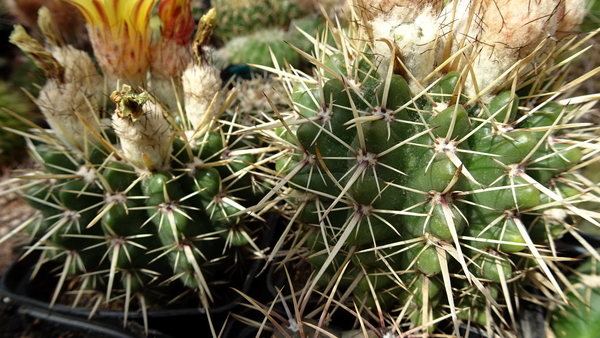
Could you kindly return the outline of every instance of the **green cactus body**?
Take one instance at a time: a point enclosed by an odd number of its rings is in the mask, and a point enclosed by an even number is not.
[[[312,287],[337,287],[348,293],[369,313],[365,318],[400,307],[407,312],[417,327],[446,314],[456,325],[462,318],[486,325],[485,313],[520,287],[516,277],[527,268],[519,257],[529,257],[559,295],[560,287],[550,270],[553,263],[543,257],[541,248],[563,231],[566,217],[560,218],[560,211],[586,218],[586,212],[560,200],[581,196],[578,190],[553,195],[564,176],[572,184],[592,187],[573,176],[572,172],[587,154],[595,158],[584,144],[586,131],[563,132],[578,107],[541,98],[531,103],[517,95],[519,84],[526,79],[515,75],[510,80],[518,85],[494,88],[483,98],[469,96],[467,72],[460,68],[446,72],[430,74],[427,83],[418,84],[402,67],[410,67],[412,61],[375,56],[373,44],[383,43],[377,40],[369,42],[369,26],[347,31],[337,30],[337,45],[318,45],[312,59],[317,77],[303,83],[290,72],[290,99],[294,102],[293,113],[283,118],[290,129],[278,129],[277,136],[288,142],[298,141],[294,148],[284,146],[276,167],[286,186],[309,199],[290,198],[290,209],[303,208],[295,219],[312,232],[303,247],[315,269]],[[341,261],[349,255],[350,262],[341,276]],[[362,272],[362,278],[347,286],[357,270]],[[599,197],[594,192],[592,198],[597,207]],[[423,296],[425,288],[430,293],[426,301]],[[469,315],[464,312],[466,306],[473,308]],[[387,42],[394,56],[393,42]],[[461,292],[470,296],[461,300]],[[434,332],[432,325],[425,332]]]
[[[225,276],[216,273],[222,263],[228,268],[222,270],[231,270],[229,255],[237,255],[228,248],[250,246],[257,236],[243,225],[244,216],[229,217],[245,208],[232,202],[239,199],[260,199],[262,192],[253,193],[251,171],[239,172],[255,161],[255,156],[251,154],[223,160],[219,155],[223,150],[220,130],[209,132],[208,138],[216,141],[204,142],[201,136],[193,146],[182,143],[180,139],[175,139],[179,146],[173,147],[174,168],[170,171],[145,174],[138,171],[130,164],[112,157],[93,162],[85,158],[73,157],[63,150],[52,150],[43,144],[34,149],[40,156],[42,167],[59,180],[31,180],[31,185],[24,194],[28,203],[42,212],[40,221],[29,227],[32,234],[43,241],[45,246],[55,247],[56,259],[66,264],[65,256],[58,253],[62,250],[76,252],[78,259],[69,259],[68,275],[75,277],[82,273],[109,270],[107,284],[107,297],[115,297],[119,290],[125,289],[134,294],[139,292],[153,294],[152,289],[162,290],[163,285],[178,283],[210,295],[211,285]],[[222,181],[230,175],[236,176],[237,180],[228,186],[228,192],[222,191]],[[82,166],[95,174],[89,176],[80,176]],[[222,165],[212,165],[211,161],[222,161]],[[181,156],[190,153],[192,158]],[[95,163],[90,167],[84,163]]]
[[[27,227],[35,241],[24,254],[44,248],[40,263],[52,260],[61,266],[59,283],[53,296],[52,305],[74,280],[80,282],[82,290],[102,295],[107,306],[124,299],[125,324],[131,301],[137,299],[141,308],[149,306],[198,306],[209,308],[235,295],[228,287],[242,287],[240,278],[255,261],[244,258],[250,251],[254,257],[263,255],[261,242],[266,236],[264,218],[250,216],[243,210],[261,199],[267,190],[263,185],[268,178],[259,177],[256,163],[269,153],[255,133],[233,134],[247,125],[253,110],[240,115],[237,109],[216,99],[207,119],[202,117],[220,88],[220,80],[211,77],[210,89],[200,82],[206,79],[204,71],[215,73],[214,67],[200,57],[190,64],[192,71],[186,79],[186,103],[177,114],[163,111],[163,106],[146,91],[126,85],[119,90],[101,95],[112,99],[112,110],[90,101],[87,118],[74,115],[56,122],[76,120],[88,129],[77,148],[67,143],[69,126],[55,126],[63,129],[47,131],[39,127],[28,135],[30,150],[38,163],[38,168],[24,174],[27,181],[23,195],[28,204],[39,211]],[[57,64],[37,42],[32,42],[48,60]],[[51,82],[75,81],[54,74]],[[189,302],[189,294],[197,294],[196,301]],[[51,102],[55,107],[62,107],[63,101]],[[175,88],[173,96],[182,93],[181,88]],[[71,89],[85,84],[69,83]],[[46,93],[48,103],[56,98]],[[111,117],[112,126],[106,126],[107,117]],[[102,128],[93,127],[102,119]],[[239,101],[228,101],[232,105]]]

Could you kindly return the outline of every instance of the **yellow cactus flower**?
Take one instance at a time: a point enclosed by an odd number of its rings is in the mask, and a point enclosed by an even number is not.
[[[151,32],[149,24],[150,13],[158,0],[65,0],[77,7],[82,13],[88,25],[88,30],[96,58],[107,76],[113,80],[119,79],[134,85],[141,84],[150,65],[151,59],[150,47],[151,43]]]

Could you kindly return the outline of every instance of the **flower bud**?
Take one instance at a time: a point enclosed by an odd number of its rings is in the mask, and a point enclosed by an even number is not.
[[[183,72],[182,81],[184,93],[184,98],[187,116],[194,129],[198,129],[205,118],[205,114],[209,114],[209,119],[219,108],[220,104],[219,92],[221,88],[222,82],[219,71],[213,66],[205,62],[201,64],[192,64]],[[214,98],[216,102],[211,106]]]
[[[89,94],[86,93],[79,84],[69,82],[60,84],[56,79],[49,79],[41,91],[37,100],[38,106],[56,137],[68,148],[77,152],[83,152],[86,148],[86,143],[95,143],[95,138],[81,119],[86,120],[96,131],[100,130],[96,113],[89,104]],[[81,117],[79,117],[73,112],[77,112]]]
[[[564,3],[564,11],[561,13],[559,13],[559,19],[557,28],[556,33],[556,38],[560,40],[578,31],[581,24],[586,14],[586,0],[565,0]]]
[[[170,169],[171,133],[170,126],[159,106],[149,100],[147,93],[138,94],[133,92],[130,86],[124,85],[122,91],[113,93],[110,98],[118,105],[112,117],[113,128],[119,138],[123,155],[129,163],[140,170],[163,171]]]
[[[580,9],[572,8],[567,11],[574,16],[567,16],[565,1],[557,0],[540,0],[532,4],[526,1],[510,0],[480,0],[476,1],[458,0],[457,3],[449,3],[442,15],[445,29],[444,34],[448,34],[451,26],[454,40],[453,53],[464,47],[469,46],[462,54],[468,56],[457,65],[460,70],[469,63],[472,70],[465,83],[467,94],[473,97],[482,95],[485,102],[491,92],[506,80],[506,73],[511,67],[518,65],[517,71],[529,70],[530,62],[540,56],[547,50],[546,45],[551,46],[560,35],[560,28],[569,31],[574,29],[573,21],[578,20]],[[583,1],[575,0],[569,2],[572,7],[582,6]],[[522,60],[527,60],[527,64],[519,64]]]
[[[144,83],[146,73],[150,66],[150,54],[151,34],[149,22],[150,12],[158,0],[131,0],[127,1],[109,0],[65,0],[77,7],[82,13],[87,23],[88,33],[94,49],[94,54],[105,74],[113,82],[120,80],[137,86]]]
[[[166,78],[179,77],[186,68],[192,59],[192,55],[190,45],[191,35],[195,27],[195,23],[192,14],[190,0],[162,0],[159,6],[158,14],[162,22],[161,31],[161,37],[152,45],[152,69],[153,75],[158,75]]]
[[[433,71],[441,54],[440,50],[443,45],[440,41],[440,23],[433,7],[416,8],[406,7],[394,7],[388,14],[377,16],[370,22],[373,32],[373,37],[375,41],[375,54],[384,56],[380,72],[385,76],[387,72],[387,68],[390,64],[391,51],[390,44],[381,42],[386,40],[395,44],[407,71],[412,75],[408,77],[413,92],[421,91],[419,86],[424,86],[423,80]],[[414,78],[419,84],[414,83]]]
[[[87,89],[88,92],[97,93],[97,100],[101,94],[102,96],[101,90],[104,82],[102,77],[98,72],[92,59],[86,52],[77,49],[72,46],[68,45],[63,47],[54,47],[51,51],[52,55],[60,64],[64,66],[64,81],[78,84]]]

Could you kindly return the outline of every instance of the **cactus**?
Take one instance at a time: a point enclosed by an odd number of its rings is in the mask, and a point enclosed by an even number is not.
[[[556,306],[551,313],[551,326],[556,337],[562,338],[577,334],[578,337],[593,337],[598,335],[598,324],[599,312],[595,301],[600,295],[600,291],[596,282],[597,278],[598,262],[592,257],[590,257],[577,268],[569,278],[569,280],[574,286],[567,295],[570,301],[570,306]]]
[[[304,34],[313,34],[324,27],[323,11],[332,13],[339,9],[340,5],[338,0],[330,1],[296,1],[278,0],[258,1],[254,0],[242,2],[229,0],[219,0],[214,2],[215,9],[222,14],[215,32],[217,49],[215,56],[215,63],[223,68],[228,65],[245,63],[273,67],[276,58],[277,64],[282,65],[286,62],[295,68],[300,69],[306,68],[306,60],[299,56],[290,45],[303,50],[311,49],[312,42],[305,38]]]
[[[64,292],[76,293],[72,306],[81,305],[83,295],[89,295],[95,303],[91,314],[102,304],[124,303],[125,323],[129,311],[138,303],[137,309],[145,313],[148,307],[190,304],[208,309],[228,299],[221,291],[228,288],[237,275],[243,275],[252,261],[249,256],[259,257],[263,255],[259,239],[265,236],[265,220],[259,215],[235,214],[253,205],[264,195],[269,180],[255,175],[255,168],[265,154],[261,141],[251,134],[239,135],[233,134],[250,120],[252,111],[241,114],[233,107],[234,95],[221,90],[221,81],[204,48],[216,21],[214,10],[203,17],[195,39],[171,44],[164,40],[160,61],[149,45],[135,52],[135,59],[127,50],[111,49],[128,45],[123,39],[139,39],[128,48],[136,48],[148,42],[142,35],[148,28],[147,11],[151,10],[156,1],[131,1],[138,12],[111,13],[115,22],[94,22],[94,11],[114,11],[109,1],[91,7],[84,1],[74,1],[90,24],[96,56],[102,56],[103,75],[99,75],[90,56],[59,41],[45,9],[40,11],[40,25],[49,47],[44,47],[28,36],[20,26],[16,26],[11,39],[45,71],[48,79],[36,101],[51,129],[36,128],[26,135],[27,145],[38,165],[37,169],[20,173],[19,178],[26,181],[21,195],[38,212],[17,229],[28,231],[33,241],[24,255],[40,250],[40,264],[57,264],[58,283],[50,301],[53,306]],[[191,62],[183,67],[172,67],[171,81],[177,86],[170,94],[183,93],[183,98],[170,100],[180,107],[163,105],[144,80],[151,67],[159,68],[161,62],[169,63],[167,48],[187,49]],[[163,39],[167,40],[191,34],[190,27],[174,17],[163,16]],[[189,1],[162,1],[160,13],[169,13],[169,6],[190,5]],[[110,53],[126,53],[129,59],[122,63]],[[130,35],[112,37],[101,35],[122,34],[124,25],[128,25]],[[101,88],[112,83],[123,84],[107,92]],[[196,48],[194,56],[191,47],[192,43]]]
[[[318,27],[322,25],[317,17],[312,16],[308,16],[294,21],[294,25],[286,30],[281,28],[269,28],[258,30],[250,34],[237,36],[229,40],[222,48],[218,49],[215,56],[220,63],[229,64],[235,64],[246,63],[274,67],[273,58],[274,56],[278,64],[282,65],[287,62],[296,68],[301,68],[303,60],[290,45],[292,45],[303,50],[309,49],[311,44],[300,31],[301,30],[310,34],[314,33]]]
[[[276,1],[253,4],[252,1],[242,3],[236,2],[235,7],[248,7],[244,10],[245,16],[254,11],[261,12],[249,21],[256,27],[242,25],[230,27],[228,21],[235,19],[230,10],[225,12],[230,14],[223,17],[217,28],[229,27],[235,34],[223,38],[224,44],[215,52],[216,65],[222,65],[246,63],[274,67],[274,57],[281,66],[286,62],[296,68],[305,69],[306,61],[295,52],[291,45],[306,51],[311,47],[311,41],[307,40],[303,33],[312,34],[316,32],[318,28],[324,28],[324,19],[314,9],[310,12],[299,11],[298,5],[293,2]],[[227,8],[234,5],[224,1],[215,3],[217,10],[222,7]],[[261,23],[261,19],[268,11],[273,11],[272,17],[267,15],[268,20],[275,20],[275,22],[269,22]],[[235,11],[243,11],[239,8]]]
[[[0,112],[0,125],[2,125],[2,129],[0,129],[0,164],[5,165],[9,165],[20,159],[22,153],[25,146],[23,137],[14,132],[23,132],[29,127],[28,124],[20,119],[31,120],[37,119],[35,106],[29,102],[25,95],[17,91],[12,90],[8,84],[4,82],[0,82],[0,107],[4,108]],[[12,115],[17,114],[21,119]],[[10,110],[6,112],[4,109]]]
[[[562,95],[598,70],[566,83],[568,55],[578,48],[576,35],[570,34],[582,19],[583,3],[544,1],[529,5],[508,1],[403,1],[401,6],[385,1],[358,1],[354,7],[351,28],[329,27],[337,44],[317,43],[312,53],[298,51],[314,65],[313,76],[290,69],[264,68],[281,76],[294,110],[278,113],[272,122],[256,127],[281,148],[276,168],[280,181],[264,201],[279,193],[288,203],[290,225],[285,235],[292,244],[285,262],[300,257],[313,265],[314,273],[306,292],[316,292],[362,314],[363,321],[376,320],[380,336],[391,337],[408,332],[426,335],[444,327],[440,322],[451,322],[451,333],[459,337],[460,323],[482,326],[489,335],[509,336],[516,329],[518,305],[512,300],[529,296],[526,286],[540,287],[545,295],[559,302],[567,300],[560,284],[564,277],[554,262],[561,259],[552,242],[566,232],[578,237],[576,225],[583,220],[600,227],[598,212],[600,197],[596,186],[580,174],[580,169],[599,160],[595,125],[577,121],[592,108],[599,95],[572,97]],[[598,255],[581,239],[594,256]],[[276,247],[284,245],[284,237]]]
[[[233,38],[244,35],[267,28],[284,27],[288,26],[291,20],[301,17],[305,14],[298,1],[288,1],[276,0],[260,1],[254,0],[242,2],[231,0],[216,0],[213,4],[216,10],[221,14],[218,26],[215,32],[215,36],[225,41],[229,41]]]

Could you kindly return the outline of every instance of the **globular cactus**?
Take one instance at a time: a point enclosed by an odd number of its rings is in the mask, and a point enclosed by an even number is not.
[[[217,65],[224,65],[246,63],[273,67],[275,59],[280,66],[287,62],[295,68],[304,68],[306,61],[296,53],[290,45],[303,50],[310,50],[312,42],[307,39],[302,32],[313,34],[319,29],[324,27],[325,20],[317,8],[310,8],[302,9],[303,5],[298,2],[278,1],[255,2],[251,1],[231,3],[227,1],[217,1],[214,7],[227,14],[222,17],[216,30],[225,35],[221,37],[224,43],[217,50],[214,56]]]
[[[131,303],[145,313],[149,305],[190,304],[208,309],[228,299],[213,288],[227,289],[236,278],[246,272],[253,261],[249,257],[263,256],[259,239],[265,237],[265,223],[261,216],[239,213],[258,201],[265,194],[268,178],[255,176],[257,164],[266,153],[259,139],[251,134],[237,135],[233,133],[249,121],[251,112],[239,113],[231,106],[235,97],[221,92],[221,81],[204,48],[216,20],[214,10],[203,17],[195,39],[155,42],[164,48],[161,54],[151,53],[150,41],[141,35],[148,31],[148,14],[156,1],[139,0],[124,4],[116,14],[110,1],[92,6],[84,1],[70,1],[82,10],[90,26],[96,56],[102,58],[103,76],[98,73],[90,56],[57,40],[45,11],[40,12],[40,23],[50,47],[44,48],[17,26],[10,40],[20,47],[46,71],[48,80],[36,101],[50,126],[48,130],[38,127],[27,136],[27,144],[39,168],[21,173],[24,199],[38,212],[16,230],[26,229],[34,240],[25,255],[41,249],[40,264],[51,261],[58,265],[59,282],[50,301],[52,306],[65,291],[75,293],[73,305],[82,304],[83,295],[89,295],[95,304],[90,313],[103,304],[124,303],[125,322]],[[191,6],[189,1],[162,1],[163,41],[191,34],[193,27],[167,13],[176,12],[171,6]],[[152,70],[155,79],[168,79],[173,85],[169,105],[153,94],[146,80],[150,67],[159,68],[161,62],[166,63],[160,72]],[[185,67],[174,65],[173,53],[190,53]],[[126,54],[126,61],[110,53]],[[123,84],[104,92],[102,87]],[[105,22],[107,13],[118,16]],[[177,303],[178,299],[188,299],[187,303]]]
[[[214,55],[216,64],[224,67],[228,65],[245,63],[273,67],[275,60],[277,64],[282,65],[286,62],[296,69],[305,69],[308,63],[295,52],[293,47],[303,50],[307,50],[311,48],[313,41],[306,39],[305,34],[312,34],[324,28],[325,20],[322,13],[334,13],[343,9],[343,2],[338,0],[326,1],[303,0],[297,1],[287,1],[278,0],[258,1],[254,0],[241,2],[229,0],[218,0],[213,2],[216,10],[222,13],[215,33],[218,49]]]
[[[289,25],[292,20],[303,16],[306,14],[299,1],[288,1],[274,0],[262,1],[254,0],[241,2],[230,0],[219,0],[212,2],[215,9],[220,13],[219,24],[215,32],[216,37],[226,42],[236,37],[249,34],[267,28],[285,27]]]
[[[309,16],[298,20],[295,20],[293,26],[286,29],[277,27],[261,29],[250,34],[237,36],[228,41],[224,46],[216,51],[215,55],[216,61],[225,64],[237,64],[244,63],[274,67],[273,57],[278,64],[282,65],[286,62],[296,68],[301,68],[305,61],[290,45],[305,50],[310,48],[311,42],[307,40],[300,30],[307,32],[314,33],[318,27],[323,27],[322,20],[315,16]]]
[[[560,282],[565,280],[554,261],[561,259],[553,240],[568,232],[578,238],[576,227],[583,219],[599,227],[597,210],[600,202],[597,186],[580,174],[580,169],[598,160],[598,143],[594,124],[578,123],[578,118],[590,111],[599,96],[571,97],[563,95],[594,71],[573,82],[566,82],[567,54],[576,50],[577,36],[571,34],[582,18],[583,2],[540,1],[533,4],[508,1],[358,1],[354,8],[354,27],[330,27],[337,44],[317,43],[313,52],[301,54],[315,65],[312,76],[294,70],[270,69],[282,77],[295,110],[289,113],[280,112],[274,120],[254,129],[265,131],[282,150],[276,165],[280,183],[276,186],[289,207],[291,246],[288,261],[300,256],[314,265],[314,274],[307,287],[308,293],[319,288],[319,293],[363,314],[363,321],[375,320],[380,326],[379,336],[394,337],[408,331],[426,336],[444,319],[453,324],[449,333],[459,336],[460,322],[481,325],[489,335],[509,336],[516,331],[517,306],[513,300],[529,296],[526,286],[540,288],[543,294],[557,301],[566,301]]]

